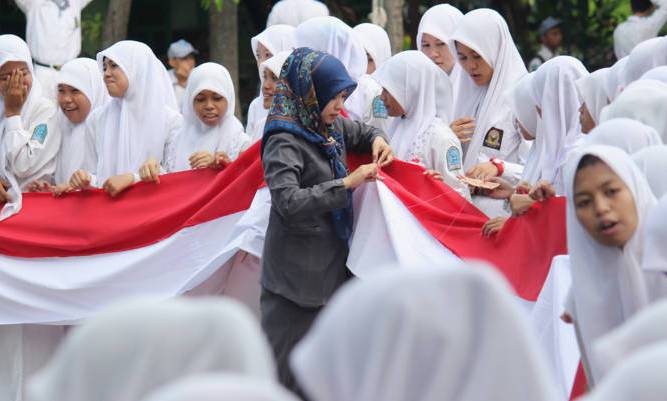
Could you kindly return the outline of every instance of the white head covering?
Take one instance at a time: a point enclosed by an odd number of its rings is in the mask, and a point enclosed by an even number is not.
[[[429,58],[421,52],[412,50],[402,52],[392,57],[371,76],[395,98],[405,111],[405,118],[395,118],[388,130],[388,134],[391,138],[391,146],[396,156],[400,159],[409,161],[415,159],[424,160],[430,141],[428,128],[438,116],[445,118],[449,111],[438,107],[446,103],[451,107],[452,91],[450,81]]]
[[[605,86],[607,78],[607,76],[610,72],[610,68],[604,68],[595,71],[588,75],[582,77],[575,82],[582,103],[585,103],[587,108],[596,124],[600,124],[600,115],[602,108],[606,106],[609,102]]]
[[[628,400],[637,401],[663,401],[667,392],[667,382],[664,369],[667,364],[667,343],[661,343],[641,350],[631,356],[610,373],[608,377],[587,396],[578,399],[582,401],[624,401]]]
[[[257,48],[259,43],[260,43],[270,51],[273,56],[280,52],[285,51],[290,51],[294,49],[296,41],[295,36],[295,27],[288,25],[273,25],[268,27],[263,31],[257,35],[251,38],[251,45],[253,53],[253,57],[256,57]]]
[[[663,194],[655,208],[649,213],[646,231],[646,242],[644,250],[644,256],[642,268],[649,271],[667,272],[667,249],[665,246],[667,243],[667,225],[664,223],[667,222],[667,195]],[[663,180],[663,186],[665,170],[662,170]]]
[[[627,56],[617,61],[614,65],[610,67],[608,72],[605,76],[605,91],[607,95],[609,102],[613,101],[624,88],[625,86],[625,68],[628,61],[628,57]]]
[[[182,110],[184,121],[183,127],[176,138],[176,159],[172,171],[182,171],[190,169],[189,157],[194,153],[199,151],[218,152],[225,152],[233,161],[250,141],[249,137],[244,132],[244,127],[234,115],[235,105],[235,94],[232,79],[227,69],[220,64],[209,62],[200,65],[193,70],[188,79],[188,83],[185,89]],[[211,127],[201,121],[194,110],[194,98],[204,90],[210,90],[224,97],[228,103],[226,113],[221,119],[218,125]]]
[[[239,375],[227,374],[207,374],[188,377],[165,386],[144,399],[143,401],[298,401],[298,399],[278,384]]]
[[[247,133],[252,143],[262,138],[266,120],[270,109],[265,109],[263,105],[263,96],[261,93],[260,96],[254,100],[252,104],[254,107],[249,108],[248,119]],[[292,51],[284,51],[278,53],[264,62],[260,66],[260,76],[263,76],[265,69],[271,71],[276,77],[280,77],[282,67]]]
[[[661,301],[648,307],[630,319],[618,328],[596,341],[593,346],[593,355],[599,366],[603,367],[606,372],[610,371],[638,350],[662,342],[667,342],[667,301]]]
[[[260,73],[263,73],[267,69],[273,73],[276,77],[280,77],[281,71],[284,64],[287,59],[292,52],[293,51],[285,51],[278,53],[272,57],[263,62],[260,66]]]
[[[647,214],[657,202],[644,177],[626,153],[617,148],[601,145],[595,145],[584,148],[570,159],[566,165],[565,176],[567,203],[567,236],[572,272],[572,293],[574,298],[575,312],[583,339],[585,349],[590,352],[592,342],[621,324],[647,303],[648,296],[641,267],[641,257],[644,244],[644,230]],[[577,166],[584,155],[593,155],[600,159],[610,167],[628,187],[633,195],[638,216],[638,225],[635,233],[622,249],[600,245],[588,234],[577,218],[574,202],[574,184]],[[593,363],[592,367],[593,375],[597,380],[600,376],[600,367]]]
[[[100,314],[70,333],[49,363],[29,383],[29,398],[34,401],[66,400],[71,401],[138,401],[161,386],[188,375],[210,372],[228,372],[241,374],[272,382],[275,376],[271,351],[254,317],[239,303],[226,299],[200,299],[196,300],[174,299],[160,302],[141,300],[126,302]]]
[[[614,146],[623,150],[628,154],[632,154],[644,148],[662,144],[661,138],[655,129],[640,122],[626,118],[616,118],[604,122],[593,129],[585,138],[586,144],[593,144]]]
[[[32,76],[32,85],[30,91],[21,111],[21,118],[25,125],[30,115],[30,112],[42,98],[42,89],[38,79],[34,73],[32,59],[29,49],[25,41],[17,36],[9,34],[4,35],[0,35],[0,68],[6,63],[11,61],[18,62],[25,62]],[[5,219],[16,213],[21,209],[22,201],[22,196],[20,188],[16,179],[11,172],[7,162],[4,135],[5,118],[4,111],[4,99],[0,95],[0,175],[8,180],[11,187],[7,192],[11,198],[11,202],[5,204],[0,212],[0,221]]]
[[[667,97],[667,84],[658,81],[650,80],[640,80],[631,84],[609,105],[602,110],[601,117],[601,122],[615,118],[624,117],[639,121],[654,128],[660,135],[664,143],[667,142]]]
[[[362,44],[365,50],[371,57],[375,63],[376,68],[379,68],[385,61],[391,57],[391,44],[387,33],[381,26],[370,23],[363,23],[354,27],[353,29],[356,34],[358,39]]]
[[[85,58],[78,58],[65,63],[59,73],[58,84],[65,84],[77,89],[83,93],[91,104],[90,112],[107,103],[110,99],[96,60]],[[56,184],[67,183],[74,172],[81,167],[84,159],[85,143],[85,122],[75,124],[68,120],[59,107],[58,120],[62,136],[61,150],[57,157],[55,180]]]
[[[530,73],[523,76],[508,92],[506,96],[507,100],[514,115],[529,132],[531,134],[535,137],[538,125],[538,116],[532,96],[532,81],[535,73]]]
[[[571,152],[575,147],[581,133],[579,117],[580,100],[576,90],[575,81],[588,74],[582,63],[573,57],[565,56],[558,56],[546,62],[535,72],[532,80],[531,93],[532,102],[541,108],[541,116],[538,120],[538,125],[535,142],[530,151],[536,154],[530,157],[523,174],[523,180],[533,184],[541,179],[555,184],[557,193],[563,193],[561,170]]]
[[[281,0],[273,6],[268,16],[267,23],[267,27],[274,25],[281,24],[289,25],[295,27],[304,22],[312,18],[325,16],[329,16],[329,11],[326,5],[320,1],[310,0]]]
[[[97,54],[97,61],[102,72],[103,70],[103,59],[107,58],[115,62],[124,71],[129,83],[128,91],[120,98],[112,98],[102,110],[103,131],[96,134],[102,140],[98,147],[98,164],[97,173],[99,182],[103,182],[108,178],[117,174],[136,171],[148,158],[163,159],[164,145],[168,134],[167,130],[168,108],[177,112],[177,104],[168,74],[164,66],[157,58],[146,44],[134,41],[125,40],[117,43]]]
[[[647,72],[655,67],[667,65],[667,37],[655,37],[642,42],[637,45],[628,56],[628,61],[624,70],[624,78],[626,86],[631,83],[639,79]]]
[[[667,66],[661,66],[654,68],[645,73],[640,79],[650,79],[660,81],[667,84]]]
[[[632,155],[633,159],[645,176],[655,196],[659,198],[667,193],[667,180],[664,173],[667,172],[667,146],[665,145],[646,147]]]
[[[450,400],[545,401],[557,399],[551,377],[529,326],[507,283],[495,272],[483,265],[458,262],[449,268],[397,270],[378,275],[367,281],[353,281],[342,289],[317,319],[312,329],[292,353],[291,365],[300,385],[313,401],[363,400],[368,401],[435,401]]]
[[[513,41],[506,22],[500,14],[490,9],[477,9],[465,14],[452,38],[453,41],[459,42],[472,49],[482,57],[494,70],[492,79],[487,87],[478,87],[469,75],[464,73],[459,82],[459,87],[454,89],[457,94],[457,105],[454,115],[455,119],[467,115],[476,117],[476,127],[472,139],[467,148],[464,163],[464,170],[468,170],[477,164],[479,152],[486,133],[499,120],[505,118],[508,111],[504,94],[527,72],[522,59]]]

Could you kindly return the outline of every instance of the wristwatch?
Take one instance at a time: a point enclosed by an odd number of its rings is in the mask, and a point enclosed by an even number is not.
[[[502,176],[504,172],[504,163],[503,161],[499,159],[494,157],[489,160],[497,169],[498,171],[497,176]]]

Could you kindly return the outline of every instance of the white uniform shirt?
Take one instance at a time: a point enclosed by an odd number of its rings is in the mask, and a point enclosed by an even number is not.
[[[185,87],[181,86],[179,83],[174,70],[168,70],[169,77],[172,83],[172,85],[178,106],[179,111],[182,107],[182,101],[185,90]]]
[[[21,189],[25,190],[29,184],[36,180],[44,180],[52,183],[56,165],[56,156],[60,148],[61,136],[56,119],[56,106],[47,99],[42,98],[29,110],[23,110],[21,115],[6,118],[3,139],[6,145],[8,170],[15,176]]]
[[[627,20],[617,26],[614,32],[614,51],[618,60],[628,55],[636,45],[646,40],[657,36],[660,31],[667,21],[667,0],[653,0],[657,7],[655,11],[650,15],[645,17],[641,17],[634,15],[630,16]]]
[[[542,45],[536,57],[531,60],[528,67],[528,72],[533,72],[537,70],[542,64],[551,59],[559,55],[559,52],[552,52],[546,45]]]
[[[463,166],[463,154],[460,142],[458,138],[448,126],[440,119],[435,119],[427,129],[428,134],[422,136],[425,138],[431,138],[429,144],[424,147],[424,160],[419,160],[425,167],[439,172],[442,176],[446,184],[454,189],[462,196],[470,201],[470,195],[468,186],[456,178],[464,175]]]

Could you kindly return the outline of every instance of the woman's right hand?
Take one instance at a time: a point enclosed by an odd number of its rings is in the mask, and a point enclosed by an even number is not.
[[[523,194],[515,194],[510,197],[510,205],[513,216],[519,216],[527,212],[530,208],[535,202],[530,196]]]
[[[90,185],[92,178],[90,174],[84,170],[79,169],[74,172],[70,179],[69,183],[71,188],[75,190],[77,189],[80,190],[87,189]]]
[[[360,186],[364,183],[368,181],[374,181],[377,177],[377,164],[373,163],[359,166],[356,170],[343,179],[344,186],[348,189],[354,189]]]
[[[453,121],[449,126],[459,139],[462,144],[470,141],[473,134],[476,126],[474,118],[470,117],[464,117]]]
[[[159,183],[160,181],[159,177],[160,173],[160,164],[156,159],[152,158],[146,161],[139,169],[139,176],[143,182],[152,182]]]

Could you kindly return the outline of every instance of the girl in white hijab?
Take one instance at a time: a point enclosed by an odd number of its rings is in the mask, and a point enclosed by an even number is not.
[[[535,74],[534,72],[525,75],[509,90],[506,97],[515,118],[518,128],[524,139],[529,141],[535,139],[538,126],[538,114],[532,96],[532,81]]]
[[[667,193],[667,179],[665,179],[665,173],[667,170],[667,145],[659,145],[645,148],[636,152],[632,156],[634,161],[645,176],[655,196],[659,198]]]
[[[21,204],[20,195],[22,190],[27,190],[35,182],[43,181],[52,182],[56,164],[56,156],[60,148],[61,135],[55,116],[57,111],[54,103],[43,95],[41,86],[33,73],[33,62],[26,43],[20,38],[14,35],[0,35],[0,136],[2,140],[0,147],[0,165],[4,183],[0,192],[0,201],[10,199],[14,201],[0,213],[0,220],[19,210]]]
[[[580,118],[582,133],[587,134],[600,122],[600,115],[602,108],[606,106],[609,102],[605,88],[605,83],[609,72],[609,68],[604,68],[595,71],[578,79],[575,83],[581,101]]]
[[[645,79],[650,79],[659,81],[667,84],[667,66],[661,66],[654,68],[645,73],[641,78],[642,80]]]
[[[251,144],[261,139],[263,135],[266,120],[274,95],[276,86],[279,79],[282,67],[292,51],[285,51],[279,53],[265,61],[260,66],[260,73],[262,77],[262,84],[261,93],[263,112],[265,116],[250,127],[253,131],[246,132],[250,136]]]
[[[453,48],[453,44],[451,38],[463,16],[463,14],[456,8],[448,4],[439,4],[428,9],[423,15],[420,21],[416,38],[417,49],[425,54],[446,74],[447,74],[453,85],[454,90],[453,95],[453,105],[457,105],[457,92],[459,81],[464,73],[460,65],[456,61],[456,49]],[[454,117],[454,107],[452,107],[450,114],[446,117],[451,121]],[[470,125],[468,134],[472,134],[474,127]]]
[[[654,128],[661,136],[663,143],[667,141],[667,111],[667,84],[658,81],[650,80],[640,80],[631,84],[609,105],[602,110],[601,117],[601,121],[606,121],[615,118],[625,117],[639,121]]]
[[[263,86],[264,79],[262,72],[261,65],[270,58],[282,52],[286,51],[291,52],[295,47],[295,27],[288,25],[273,25],[268,27],[262,32],[251,39],[251,46],[258,68],[260,81]],[[251,103],[248,108],[246,132],[254,138],[259,131],[259,126],[263,127],[268,113],[268,109],[264,103],[264,98],[261,92]]]
[[[645,148],[662,144],[660,136],[653,128],[634,120],[626,118],[615,118],[617,119],[608,120],[596,127],[585,139],[585,144],[590,145],[607,145],[619,148],[631,155]]]
[[[298,401],[297,398],[278,384],[260,380],[250,377],[231,374],[207,374],[188,377],[165,386],[142,401]]]
[[[611,103],[625,87],[625,68],[629,58],[626,56],[618,61],[610,67],[607,74],[605,74],[605,91],[607,95],[608,102]]]
[[[311,18],[329,16],[329,11],[326,5],[322,2],[314,0],[282,0],[274,4],[268,16],[267,23],[267,27],[279,24],[289,25],[295,27]]]
[[[227,299],[200,299],[194,300],[174,299],[160,302],[141,300],[129,301],[105,311],[71,332],[49,363],[33,377],[28,386],[29,398],[33,401],[67,400],[72,401],[138,401],[160,387],[185,376],[210,372],[227,372],[239,374],[270,382],[276,378],[270,349],[255,318],[240,303]]]
[[[451,110],[451,84],[446,76],[423,53],[416,51],[404,51],[392,57],[374,73],[373,77],[383,89],[382,97],[390,116],[395,117],[388,130],[391,140],[390,144],[395,154],[399,159],[416,162],[435,172],[437,176],[464,197],[470,199],[468,187],[456,178],[463,175],[462,164],[462,152],[459,140],[449,127],[444,110],[440,109],[445,103]]]
[[[475,9],[464,16],[452,38],[455,43],[459,63],[465,72],[459,82],[457,92],[457,106],[454,117],[458,119],[468,116],[473,117],[475,125],[474,133],[468,143],[464,143],[464,170],[473,178],[484,178],[496,176],[503,176],[515,182],[521,177],[523,160],[527,147],[513,123],[512,113],[506,102],[505,93],[522,77],[527,73],[525,66],[513,41],[506,22],[497,12],[489,9]],[[463,126],[453,126],[454,133],[460,132]]]
[[[593,346],[593,357],[604,370],[605,374],[612,370],[630,356],[639,350],[662,342],[667,343],[667,301],[663,300],[650,306],[630,319],[624,324],[595,342]]]
[[[568,309],[579,323],[583,347],[582,353],[590,355],[592,343],[623,323],[647,304],[649,297],[641,265],[645,236],[644,230],[648,213],[657,203],[644,177],[626,153],[617,148],[595,144],[584,149],[569,159],[565,169],[565,178],[567,201],[567,236],[572,275],[572,304]],[[591,361],[590,369],[595,383],[601,378],[602,367]]]
[[[660,343],[641,350],[626,360],[615,369],[588,395],[578,400],[585,401],[614,401],[618,400],[647,401],[663,401],[667,394],[667,381],[665,377],[664,368],[667,364],[667,343]]]
[[[146,160],[154,159],[160,162],[164,160],[165,151],[180,129],[182,121],[167,71],[148,46],[139,42],[126,40],[118,42],[107,49],[97,54],[97,62],[103,74],[107,89],[112,99],[103,107],[94,111],[86,122],[87,149],[85,155],[93,160],[84,164],[96,166],[93,171],[77,170],[70,179],[70,185],[75,189],[85,189],[91,186],[99,186],[112,196],[116,196],[139,179],[137,172]]]
[[[362,43],[354,32],[352,28],[336,17],[317,17],[309,20],[299,25],[296,30],[296,47],[308,47],[314,50],[322,51],[330,54],[342,62],[351,78],[358,83],[357,89],[348,98],[345,103],[345,111],[351,120],[367,123],[371,122],[363,119],[372,115],[372,99],[366,99],[365,93],[372,93],[377,87],[372,80],[360,80],[367,73],[367,56]],[[365,87],[370,84],[370,88]]]
[[[59,73],[57,95],[59,106],[58,121],[62,135],[62,143],[57,159],[55,174],[56,193],[69,187],[69,179],[77,169],[92,169],[96,166],[84,166],[86,144],[85,131],[85,122],[92,111],[104,105],[110,99],[96,60],[85,58],[79,58],[65,63]]]
[[[667,37],[656,37],[642,42],[635,47],[630,54],[624,70],[624,78],[626,86],[635,81],[640,79],[645,73],[656,67],[667,65]]]
[[[240,153],[250,145],[250,139],[243,131],[243,126],[234,115],[235,105],[235,94],[232,79],[226,68],[221,65],[209,62],[196,67],[191,73],[184,93],[182,110],[183,118],[183,126],[173,142],[171,142],[161,167],[165,172],[173,172],[217,166],[220,162],[228,163],[236,159]],[[140,175],[143,181],[157,181],[160,167],[154,159],[146,163],[140,170]]]
[[[463,401],[483,400],[512,401],[556,400],[555,389],[543,357],[511,289],[499,275],[486,266],[462,263],[444,268],[397,270],[375,276],[372,280],[351,282],[338,292],[328,308],[324,310],[309,333],[292,354],[291,365],[306,394],[314,401],[362,400],[367,401]]]

